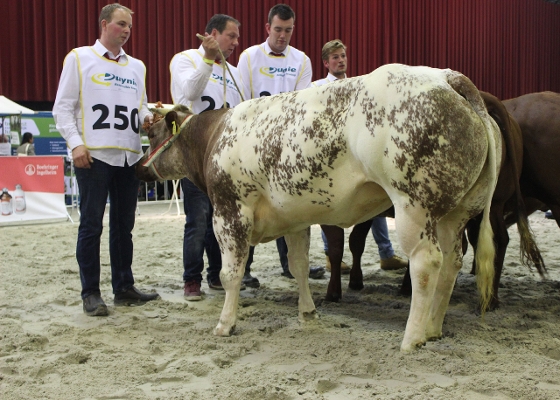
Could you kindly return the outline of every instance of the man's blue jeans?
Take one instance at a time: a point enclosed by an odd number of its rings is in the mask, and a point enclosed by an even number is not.
[[[387,223],[385,217],[375,217],[372,222],[371,231],[376,243],[378,247],[379,255],[380,259],[387,259],[393,257],[394,253],[391,242],[389,236]]]
[[[109,246],[113,293],[123,292],[133,286],[134,280],[131,267],[133,256],[132,230],[135,222],[139,181],[136,177],[134,166],[114,167],[95,158],[90,169],[74,168],[78,184],[80,196],[80,223],[76,251],[76,256],[80,271],[80,276],[82,287],[81,297],[85,298],[92,294],[100,294],[100,240],[103,228],[103,218],[107,203],[108,195],[110,200],[109,213]]]
[[[184,231],[183,254],[183,263],[184,267],[183,280],[185,282],[194,281],[201,282],[204,268],[204,250],[206,250],[209,265],[207,269],[207,281],[214,281],[218,279],[221,268],[221,255],[219,246],[213,231],[212,220],[213,209],[208,196],[194,185],[190,180],[184,177],[181,181],[184,195],[184,211],[186,215],[186,221]]]

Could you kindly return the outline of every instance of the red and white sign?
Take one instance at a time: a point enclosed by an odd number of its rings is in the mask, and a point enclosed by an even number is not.
[[[64,219],[68,218],[65,204],[64,173],[64,161],[62,156],[29,156],[27,157],[0,157],[0,225],[7,224],[13,225],[27,221],[40,221]]]

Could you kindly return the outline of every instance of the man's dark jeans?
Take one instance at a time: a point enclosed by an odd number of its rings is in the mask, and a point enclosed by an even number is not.
[[[76,251],[76,257],[79,265],[82,288],[81,294],[83,299],[94,293],[100,294],[100,241],[103,228],[103,219],[108,197],[110,201],[109,212],[109,246],[113,294],[125,291],[134,284],[134,280],[131,267],[133,255],[132,231],[135,221],[139,183],[133,166],[115,167],[94,158],[90,169],[79,168],[75,169],[80,195],[80,223]]]
[[[221,268],[221,252],[213,230],[212,219],[213,208],[207,195],[199,189],[187,178],[180,179],[184,195],[184,211],[186,215],[186,221],[184,230],[183,259],[184,268],[183,279],[184,282],[194,281],[201,282],[204,265],[203,253],[205,249],[208,258],[207,281],[214,281],[218,279]]]

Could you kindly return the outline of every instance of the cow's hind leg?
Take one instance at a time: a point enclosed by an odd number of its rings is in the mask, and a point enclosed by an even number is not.
[[[361,259],[364,251],[367,235],[371,227],[372,220],[368,220],[359,224],[355,225],[349,237],[349,247],[351,251],[353,259],[352,269],[350,275],[349,288],[353,290],[361,290],[364,288],[363,281],[363,274],[361,266]]]
[[[320,225],[326,237],[328,245],[328,255],[331,265],[331,275],[327,289],[327,293],[325,299],[327,301],[337,302],[342,298],[341,279],[341,268],[344,246],[344,230],[340,227],[328,225]]]
[[[310,233],[310,228],[308,228],[296,233],[286,234],[285,238],[288,249],[288,256],[289,270],[295,278],[297,282],[299,291],[299,299],[298,303],[299,313],[298,317],[300,322],[304,322],[318,317],[314,303],[311,296],[308,280],[309,272],[309,255]]]
[[[429,221],[422,217],[426,212],[422,210],[415,214],[411,213],[400,213],[396,208],[397,233],[404,251],[408,255],[410,264],[410,273],[412,285],[412,295],[410,311],[401,348],[402,352],[410,352],[426,344],[426,329],[443,258],[439,245],[434,239],[428,235],[426,228],[434,225],[435,221]]]
[[[443,261],[438,279],[430,314],[430,318],[426,327],[426,336],[427,340],[436,340],[442,338],[442,331],[443,321],[446,313],[457,276],[462,266],[462,228],[463,224],[459,221],[448,221],[442,220],[438,225],[438,232],[439,244],[442,250],[443,256]]]

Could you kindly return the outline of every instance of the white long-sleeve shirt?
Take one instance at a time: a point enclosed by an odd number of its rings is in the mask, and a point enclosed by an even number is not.
[[[224,71],[222,65],[216,62],[212,65],[203,62],[204,50],[201,45],[198,49],[191,49],[176,54],[170,63],[172,103],[185,105],[191,108],[194,113],[198,114],[205,111],[222,108],[224,101]],[[242,100],[241,94],[245,98],[243,91],[243,85],[237,68],[228,63],[229,71],[226,69],[225,77],[226,81],[226,101],[229,108],[236,107]]]

